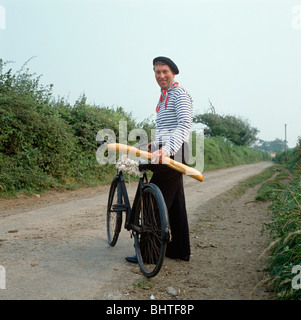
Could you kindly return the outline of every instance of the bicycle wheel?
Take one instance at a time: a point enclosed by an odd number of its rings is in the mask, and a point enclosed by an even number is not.
[[[163,196],[158,187],[152,184],[148,184],[143,190],[142,195],[142,201],[139,201],[135,209],[135,225],[139,228],[134,232],[135,246],[138,262],[142,273],[148,278],[153,277],[160,271],[164,259],[167,243],[170,237],[169,228],[168,213]]]
[[[122,219],[122,211],[120,208],[122,204],[122,198],[120,188],[119,180],[116,176],[112,182],[109,193],[107,208],[107,240],[110,246],[115,246],[116,243],[121,229]]]

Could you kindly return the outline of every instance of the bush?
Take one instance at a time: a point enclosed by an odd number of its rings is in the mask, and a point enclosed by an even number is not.
[[[0,194],[14,194],[21,191],[32,193],[59,186],[65,187],[75,185],[91,184],[107,182],[107,177],[112,175],[114,171],[112,166],[104,166],[100,167],[96,160],[96,135],[99,130],[105,128],[110,128],[114,130],[118,139],[119,121],[123,120],[127,122],[128,130],[132,130],[135,126],[135,122],[130,114],[126,113],[121,107],[116,108],[100,107],[88,104],[83,94],[72,106],[63,99],[55,100],[52,96],[52,85],[46,87],[39,84],[40,79],[23,67],[13,75],[12,69],[2,73],[3,67],[7,65],[0,60],[0,171]]]
[[[301,165],[301,148],[300,150],[301,142],[301,137],[299,137],[298,140],[299,140],[298,145],[294,148],[288,149],[286,153],[282,151],[278,151],[276,154],[275,159],[276,163],[283,164],[284,164],[292,170],[292,169],[297,170],[295,163],[296,165],[296,163],[300,165]]]
[[[300,154],[297,146],[288,153],[287,161],[285,161],[285,152],[278,153],[277,161],[284,163],[277,166],[278,174],[271,180],[263,184],[259,190],[258,200],[267,200],[271,202],[270,208],[271,222],[264,224],[264,229],[270,232],[270,243],[266,250],[270,254],[267,262],[270,275],[270,281],[276,294],[279,299],[290,299],[292,300],[301,299],[301,291],[293,288],[292,284],[293,278],[297,275],[292,272],[294,266],[301,265],[301,178]]]
[[[301,265],[301,206],[301,182],[300,177],[296,177],[288,184],[282,184],[278,182],[278,189],[271,189],[269,198],[272,203],[270,207],[271,215],[271,222],[264,225],[265,229],[270,231],[270,244],[268,248],[269,253],[268,266],[272,285],[279,299],[301,299],[301,294],[300,290],[295,290],[292,286],[292,281],[295,275],[292,272],[292,268],[297,265]]]
[[[256,136],[259,131],[255,128],[252,128],[248,122],[248,121],[241,118],[229,115],[224,116],[214,113],[203,113],[195,116],[193,121],[196,123],[202,123],[207,126],[204,131],[205,135],[209,137],[214,137],[221,136],[230,140],[237,145],[244,146],[250,146],[257,140]]]
[[[13,73],[12,69],[4,71],[10,63],[4,63],[0,58],[0,195],[4,196],[13,195],[21,191],[29,193],[38,192],[52,188],[72,188],[85,185],[104,183],[109,183],[115,172],[114,165],[99,165],[96,160],[96,135],[99,130],[109,128],[114,131],[118,142],[120,121],[126,121],[128,133],[135,128],[143,128],[151,138],[151,130],[155,128],[155,123],[148,118],[137,124],[131,114],[125,112],[122,107],[103,107],[89,104],[85,95],[81,95],[73,106],[62,98],[54,99],[52,95],[53,85],[46,86],[40,85],[40,77],[30,73],[26,66],[28,62],[18,71]],[[236,146],[228,139],[220,137],[205,138],[205,169],[219,168],[258,161],[266,159],[264,153],[243,147]]]
[[[75,142],[71,130],[65,122],[49,105],[49,98],[50,88],[45,88],[38,85],[38,81],[33,80],[31,75],[27,73],[13,75],[10,70],[0,76],[0,170],[1,168],[0,180],[1,190],[8,192],[26,189],[38,189],[46,187],[54,184],[55,179],[63,181],[68,173],[69,163],[71,155]],[[35,182],[37,187],[34,188]]]
[[[270,155],[267,153],[241,146],[237,146],[229,140],[223,137],[218,136],[211,138],[204,138],[204,156],[205,170],[220,168],[238,165],[243,164],[247,164],[262,161],[270,161],[271,159]]]

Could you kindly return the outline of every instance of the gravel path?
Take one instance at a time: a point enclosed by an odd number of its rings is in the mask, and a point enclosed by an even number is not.
[[[113,249],[106,243],[105,214],[108,191],[107,186],[89,188],[66,192],[48,192],[43,196],[21,197],[11,200],[0,200],[0,265],[6,269],[6,290],[0,290],[0,300],[13,299],[52,299],[100,299],[105,300],[136,299],[184,299],[250,299],[250,292],[262,278],[262,266],[258,258],[265,244],[265,240],[260,234],[263,222],[268,220],[266,204],[254,203],[244,204],[249,200],[253,200],[257,188],[251,189],[241,198],[235,198],[225,193],[239,182],[259,173],[272,164],[267,162],[245,165],[204,173],[204,182],[201,183],[185,176],[185,189],[191,236],[192,258],[187,262],[165,259],[163,267],[158,276],[149,281],[141,275],[138,266],[127,263],[123,258],[134,253],[133,240],[124,228],[116,245]],[[258,287],[253,296],[258,299],[271,299],[271,294]],[[134,182],[128,186],[129,195],[133,198],[136,186]],[[166,294],[167,287],[175,289],[177,294]]]

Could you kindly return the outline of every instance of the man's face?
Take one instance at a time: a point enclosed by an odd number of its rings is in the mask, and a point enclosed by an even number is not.
[[[158,83],[162,90],[166,90],[171,86],[174,81],[175,74],[173,73],[168,65],[163,65],[159,64],[157,65],[156,65],[154,70],[157,83]]]

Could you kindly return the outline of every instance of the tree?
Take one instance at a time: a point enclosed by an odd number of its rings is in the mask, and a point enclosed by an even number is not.
[[[210,137],[221,136],[231,140],[231,141],[237,145],[246,146],[250,146],[257,141],[258,129],[251,127],[249,123],[244,119],[229,115],[222,116],[222,115],[210,113],[206,113],[204,114],[200,114],[195,116],[193,120],[196,123],[203,123],[208,127],[204,129],[204,134]]]
[[[260,140],[259,141],[255,148],[262,151],[267,152],[274,152],[281,151],[285,150],[285,141],[278,138],[276,138],[276,139],[272,141],[268,141]]]

